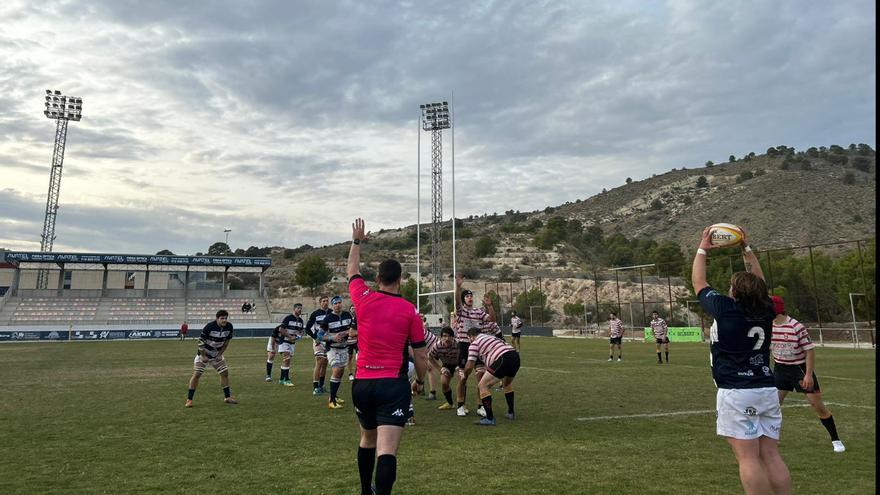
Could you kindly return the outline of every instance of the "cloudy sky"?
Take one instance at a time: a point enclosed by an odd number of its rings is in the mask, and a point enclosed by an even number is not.
[[[797,147],[876,142],[875,6],[873,0],[805,1],[511,1],[413,2],[345,1],[207,2],[93,0],[40,1],[3,0],[0,9],[0,248],[39,250],[55,126],[42,115],[45,88],[84,98],[82,122],[70,123],[54,250],[152,253],[166,248],[183,255],[205,250],[229,228],[231,247],[320,245],[347,239],[352,217],[363,216],[372,230],[415,224],[419,103],[455,99],[456,215],[539,209],[581,198],[676,167],[693,167],[781,144]],[[444,133],[446,177],[451,169],[451,133]],[[428,166],[430,135],[422,132],[422,165]],[[429,207],[428,175],[423,178],[424,219]]]

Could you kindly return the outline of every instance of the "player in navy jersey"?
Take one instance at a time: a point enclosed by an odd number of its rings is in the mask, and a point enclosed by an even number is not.
[[[713,378],[717,387],[717,434],[725,437],[737,458],[741,482],[747,494],[790,494],[791,482],[789,471],[778,450],[778,443],[782,422],[781,409],[770,364],[770,346],[772,337],[773,307],[759,262],[743,235],[743,260],[747,271],[734,273],[731,278],[728,295],[723,295],[708,285],[706,277],[706,263],[707,251],[713,248],[710,231],[707,227],[704,232],[692,266],[692,284],[704,311],[715,319],[710,330],[710,356]]]
[[[353,322],[352,315],[342,309],[342,297],[337,295],[331,299],[332,311],[324,317],[319,326],[318,340],[324,344],[331,369],[331,387],[328,405],[329,409],[337,409],[342,408],[343,400],[338,398],[338,393],[348,360],[348,346],[349,330]]]
[[[357,341],[357,319],[354,305],[351,305],[349,309],[352,319],[352,323],[349,330],[348,347],[347,349],[348,353],[348,375],[349,381],[353,381],[355,376],[357,354],[358,350]]]
[[[272,362],[276,352],[281,352],[283,356],[279,384],[292,387],[293,383],[290,377],[290,365],[295,349],[296,342],[304,335],[304,323],[301,317],[302,309],[302,304],[297,303],[293,306],[293,310],[291,314],[286,316],[279,327],[277,337],[273,332],[274,342],[274,348],[275,352],[270,352],[269,360],[267,358],[267,374],[266,381],[271,381]]]
[[[198,340],[197,351],[193,364],[194,371],[189,384],[188,397],[185,403],[185,407],[189,408],[193,406],[193,398],[200,379],[206,368],[210,364],[220,376],[220,381],[224,396],[224,401],[229,404],[239,403],[231,396],[229,384],[228,369],[224,354],[233,336],[233,325],[228,322],[228,312],[220,309],[216,314],[215,320],[208,323],[203,329]]]
[[[326,295],[319,298],[319,308],[311,313],[305,327],[305,332],[314,340],[314,344],[313,348],[315,361],[315,367],[313,373],[313,395],[320,395],[325,393],[324,384],[327,365],[328,363],[326,351],[324,344],[318,340],[317,333],[320,328],[320,323],[331,311],[329,308],[329,299]]]

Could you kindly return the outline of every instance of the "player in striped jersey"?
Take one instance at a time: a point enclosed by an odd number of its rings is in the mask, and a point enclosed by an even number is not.
[[[610,339],[609,352],[609,357],[608,362],[613,362],[613,355],[614,347],[617,346],[618,352],[618,362],[622,361],[622,339],[624,331],[624,323],[617,317],[616,313],[612,312],[609,315],[609,335]]]
[[[669,346],[668,327],[666,321],[661,318],[658,311],[653,311],[650,324],[656,343],[656,349],[658,364],[663,364],[663,360],[661,358],[661,345],[664,346],[666,362],[668,365],[669,359]]]
[[[228,312],[224,310],[219,310],[214,321],[210,322],[204,327],[198,340],[197,353],[194,359],[194,371],[189,383],[188,398],[185,403],[185,407],[190,408],[193,404],[193,398],[201,376],[209,363],[215,369],[220,376],[220,380],[224,395],[224,401],[229,404],[237,404],[236,400],[231,396],[228,374],[228,366],[223,355],[233,336],[233,325],[228,322]]]
[[[496,318],[492,300],[486,295],[483,299],[483,308],[474,308],[473,303],[473,292],[469,290],[462,290],[463,278],[462,274],[456,274],[455,300],[460,304],[455,313],[455,336],[459,351],[459,381],[457,385],[457,399],[458,405],[457,416],[465,416],[469,411],[465,406],[467,377],[463,372],[468,360],[468,351],[470,344],[468,333],[471,328],[479,328],[487,322],[495,322]],[[484,364],[480,362],[474,364],[479,365]]]
[[[514,403],[514,394],[512,383],[520,367],[519,353],[512,347],[497,337],[481,333],[479,328],[471,328],[468,332],[468,337],[470,342],[468,359],[465,371],[465,377],[475,369],[478,358],[487,363],[486,372],[478,384],[482,406],[485,411],[485,417],[475,424],[483,426],[492,426],[496,424],[492,408],[492,387],[500,381],[502,384],[508,408],[507,419],[515,420]]]
[[[454,333],[451,327],[442,327],[439,339],[428,347],[428,361],[440,370],[441,389],[446,400],[446,402],[437,408],[443,410],[456,409],[453,404],[451,386],[450,387],[452,377],[458,364],[458,350],[454,338]]]
[[[804,394],[808,402],[831,437],[833,452],[840,453],[845,451],[845,447],[838,435],[833,415],[823,402],[818,379],[815,373],[815,350],[807,329],[799,322],[786,314],[784,300],[778,296],[772,296],[775,315],[773,323],[771,350],[773,356],[775,381],[780,404],[782,403],[787,394],[793,390]]]
[[[426,400],[436,400],[436,374],[437,368],[431,359],[427,359],[427,380],[429,387],[429,392],[425,399]],[[421,315],[424,335],[426,344],[426,348],[430,350],[433,345],[440,339],[431,331],[427,322],[427,318],[423,315]]]
[[[348,360],[348,344],[349,330],[353,322],[352,316],[347,312],[342,310],[342,297],[337,295],[331,299],[332,311],[321,321],[318,336],[318,340],[324,344],[331,371],[330,383],[331,387],[328,405],[329,409],[337,409],[342,408],[343,400],[338,398],[338,393]]]
[[[349,332],[349,337],[347,342],[348,346],[348,375],[349,381],[354,381],[354,376],[358,349],[357,342],[357,328],[355,306],[351,304],[349,311],[352,317],[352,323]]]
[[[325,393],[324,384],[327,365],[328,364],[326,350],[322,342],[317,338],[317,334],[320,329],[320,324],[323,320],[331,311],[329,308],[329,299],[326,295],[319,298],[319,308],[311,313],[304,329],[314,341],[313,349],[315,361],[315,367],[313,373],[313,395],[320,395]]]

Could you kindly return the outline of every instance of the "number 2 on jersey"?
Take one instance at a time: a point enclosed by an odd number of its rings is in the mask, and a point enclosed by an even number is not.
[[[762,346],[765,339],[764,329],[760,327],[752,327],[747,333],[747,337],[757,337],[758,339],[753,347],[753,350],[759,350]]]

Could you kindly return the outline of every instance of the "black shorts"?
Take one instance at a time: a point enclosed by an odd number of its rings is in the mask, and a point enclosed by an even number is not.
[[[355,344],[349,344],[348,347],[348,352],[349,356],[353,355],[353,353],[358,351],[357,343],[353,343]]]
[[[622,337],[611,337],[610,340],[610,344],[618,344],[618,345],[622,344]]]
[[[668,335],[667,337],[661,338],[657,338],[655,339],[657,344],[668,344],[669,342],[669,340]]]
[[[354,379],[352,386],[352,399],[358,420],[363,428],[367,430],[376,429],[378,425],[404,426],[410,414],[411,402],[411,391],[410,384],[406,377],[374,379]]]
[[[470,344],[470,342],[457,342],[458,352],[458,368],[464,369],[468,359],[468,355]]]
[[[503,354],[487,368],[487,372],[498,378],[503,378],[507,377],[511,378],[515,377],[520,367],[520,357],[518,351],[508,351]]]
[[[521,334],[521,332],[515,332],[511,333],[511,338],[520,338]]]
[[[814,384],[813,389],[808,391],[803,389],[799,383],[805,376],[806,368],[806,364],[790,365],[776,363],[774,369],[775,387],[779,390],[790,391],[794,390],[800,393],[816,393],[820,392],[819,380],[814,372],[812,376]]]

